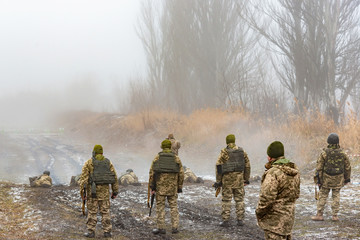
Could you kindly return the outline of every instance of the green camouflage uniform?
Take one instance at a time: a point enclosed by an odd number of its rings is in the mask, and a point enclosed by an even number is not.
[[[121,185],[128,185],[137,184],[139,183],[138,178],[135,174],[134,172],[128,172],[126,173],[121,176],[120,175],[119,181]]]
[[[249,181],[251,168],[250,167],[250,162],[247,154],[244,150],[244,155],[245,165],[244,172],[231,172],[221,175],[216,171],[216,182],[222,182],[222,217],[224,221],[228,220],[230,216],[231,204],[232,198],[234,198],[237,218],[239,220],[243,220],[245,212],[244,199],[245,192],[244,189],[244,181]],[[215,165],[221,165],[225,163],[229,160],[229,155],[226,149],[228,148],[235,149],[240,149],[235,143],[229,143],[226,148],[222,149],[217,161]]]
[[[291,233],[294,222],[295,206],[295,201],[299,198],[300,192],[300,174],[296,165],[282,156],[272,161],[271,164],[267,164],[265,168],[268,168],[263,175],[259,200],[256,210],[256,215],[259,226],[264,230],[266,239],[291,239]]]
[[[51,177],[46,174],[42,174],[42,175],[32,181],[30,181],[30,185],[33,187],[51,187],[52,185],[52,181]]]
[[[89,183],[89,177],[91,173],[93,173],[94,168],[93,166],[92,159],[88,159],[85,163],[82,169],[82,173],[79,182],[80,188],[80,192],[84,191],[83,190],[83,186],[86,184],[87,207],[88,211],[87,226],[88,230],[94,232],[96,228],[97,220],[97,213],[99,208],[102,218],[102,227],[104,232],[111,232],[112,228],[110,216],[110,208],[109,189],[109,185],[96,185],[96,198],[91,198],[91,186]],[[115,172],[115,183],[111,185],[112,193],[118,193],[119,189],[115,168],[110,161],[110,171]],[[98,154],[95,156],[97,160],[105,160],[104,156],[102,154]]]
[[[168,140],[172,141],[171,142],[171,149],[174,154],[178,155],[178,151],[181,146],[180,142],[172,138]]]
[[[333,216],[337,216],[339,211],[340,203],[340,190],[344,185],[345,182],[350,182],[351,168],[349,159],[345,152],[342,150],[338,144],[329,144],[327,149],[324,149],[321,153],[317,161],[317,165],[315,174],[319,174],[320,182],[321,186],[319,194],[319,199],[317,205],[317,209],[318,213],[323,214],[324,209],[330,190],[332,191],[332,203],[331,207]],[[333,161],[333,166],[340,165],[343,169],[343,173],[335,175],[328,175],[324,170],[325,163],[328,161]],[[336,159],[330,159],[330,155],[336,154]],[[318,180],[314,178],[316,184]]]
[[[154,159],[151,165],[149,173],[149,182],[150,184],[154,182],[156,183],[156,205],[157,221],[157,225],[158,229],[165,229],[165,200],[167,199],[170,207],[172,228],[178,228],[179,224],[179,216],[178,209],[177,205],[178,189],[182,189],[184,178],[184,172],[180,158],[175,154],[175,160],[179,165],[180,169],[179,173],[165,173],[157,174],[154,180],[154,175],[153,166],[155,162],[159,160],[159,153]],[[168,148],[164,148],[162,152],[165,153],[171,153],[172,151]],[[151,189],[154,187],[150,185]]]
[[[197,182],[197,178],[198,179],[195,174],[194,174],[190,168],[186,168],[184,172],[184,182],[194,183]]]

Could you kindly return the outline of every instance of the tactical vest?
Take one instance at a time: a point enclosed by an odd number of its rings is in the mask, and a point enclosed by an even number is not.
[[[329,175],[332,176],[342,174],[344,173],[344,164],[345,166],[344,160],[344,156],[342,152],[342,149],[340,148],[335,149],[327,148],[325,151],[327,156],[324,163],[324,172]]]
[[[243,172],[245,167],[245,163],[244,152],[242,148],[234,149],[230,149],[230,148],[226,150],[228,152],[229,158],[227,162],[223,164],[222,165],[222,174],[228,173],[231,172]]]
[[[179,164],[175,161],[175,154],[173,153],[168,153],[160,152],[159,155],[159,159],[153,163],[153,171],[157,173],[178,173],[180,172],[180,168]]]
[[[110,160],[106,158],[105,158],[102,160],[97,160],[96,158],[92,158],[92,161],[94,169],[91,177],[91,181],[95,183],[96,185],[113,184],[116,182],[115,173],[110,170]]]

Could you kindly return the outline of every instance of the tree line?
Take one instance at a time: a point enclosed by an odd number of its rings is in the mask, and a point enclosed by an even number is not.
[[[196,109],[211,107],[218,108],[239,108],[261,116],[275,118],[284,113],[293,112],[300,115],[306,110],[319,111],[328,115],[337,123],[350,107],[357,113],[360,109],[360,39],[359,10],[360,0],[276,0],[272,1],[250,0],[233,1],[223,0],[145,0],[142,5],[142,10],[137,31],[145,50],[147,59],[147,73],[144,79],[130,82],[130,105],[132,110],[137,111],[149,110],[155,106],[184,113],[189,113]]]

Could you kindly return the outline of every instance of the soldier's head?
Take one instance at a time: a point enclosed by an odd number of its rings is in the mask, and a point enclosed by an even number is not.
[[[50,176],[50,171],[47,170],[42,173],[49,176]]]
[[[168,135],[168,139],[174,139],[174,135],[172,133]]]
[[[93,151],[93,156],[96,156],[98,154],[103,154],[103,147],[100,145],[95,145]]]
[[[267,151],[267,155],[271,158],[277,158],[283,156],[284,156],[284,148],[283,144],[279,141],[274,141],[268,146]]]
[[[133,170],[131,169],[127,169],[126,172],[129,173],[133,172]]]
[[[333,133],[329,134],[329,135],[327,139],[327,143],[330,144],[339,144],[339,137],[336,133]]]
[[[162,149],[169,148],[171,148],[171,141],[167,139],[166,138],[163,142],[162,140],[161,147]]]
[[[235,135],[231,134],[227,136],[226,139],[226,144],[233,143],[235,143]]]

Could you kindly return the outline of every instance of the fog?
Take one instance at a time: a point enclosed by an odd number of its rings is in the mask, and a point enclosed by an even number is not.
[[[1,86],[0,97],[0,125],[26,124],[32,121],[37,124],[43,120],[42,116],[57,110],[76,110],[117,111],[120,106],[119,96],[124,94],[119,92],[125,89],[129,77],[142,75],[144,71],[145,60],[141,43],[136,34],[135,27],[140,8],[140,1],[128,0],[112,0],[104,2],[88,0],[69,1],[48,1],[44,0],[26,1],[0,1],[0,82]]]

